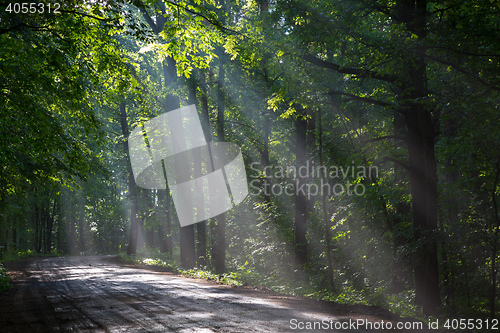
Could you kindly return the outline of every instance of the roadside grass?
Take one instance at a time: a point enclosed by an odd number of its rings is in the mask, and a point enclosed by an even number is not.
[[[246,263],[229,272],[217,274],[205,266],[186,270],[181,267],[179,262],[171,258],[168,254],[162,253],[157,249],[148,249],[142,248],[134,257],[122,252],[117,255],[118,260],[126,264],[164,267],[170,271],[184,276],[213,281],[222,284],[236,286],[248,286],[262,288],[281,294],[335,302],[339,304],[376,306],[387,309],[391,312],[402,317],[411,317],[426,320],[418,307],[414,305],[414,291],[405,291],[398,294],[392,294],[388,292],[388,288],[382,286],[365,290],[356,289],[350,284],[344,284],[336,291],[319,288],[312,283],[304,284],[305,278],[296,279],[287,272],[277,271],[267,275],[255,270]]]
[[[38,257],[46,257],[57,256],[61,256],[61,254],[54,250],[53,250],[49,253],[38,253],[35,251],[29,249],[25,251],[20,251],[14,252],[10,251],[6,253],[3,254],[3,258],[0,262],[5,262],[18,260],[27,258]]]
[[[296,280],[293,273],[279,270],[265,274],[252,267],[246,262],[242,265],[233,264],[232,270],[223,274],[217,274],[207,267],[200,267],[186,270],[181,267],[179,261],[173,259],[170,255],[160,252],[158,248],[152,249],[141,248],[134,257],[121,252],[116,257],[121,263],[162,267],[172,272],[188,277],[214,281],[221,284],[236,286],[246,286],[265,289],[284,295],[299,296],[314,299],[334,302],[339,304],[376,306],[386,309],[401,317],[420,319],[426,323],[431,319],[423,315],[420,308],[414,304],[415,295],[414,290],[407,290],[396,294],[389,292],[388,287],[383,285],[375,286],[367,286],[363,289],[355,288],[351,282],[347,281],[338,286],[336,291],[326,288],[315,281],[314,277],[307,279],[304,275]],[[14,252],[10,251],[4,254],[0,264],[0,292],[11,289],[13,285],[11,279],[7,274],[7,270],[3,267],[2,262],[14,261],[27,258],[40,257],[62,256],[63,254],[53,251],[49,253],[37,253],[31,250]],[[468,317],[487,318],[487,304],[484,309],[469,309],[469,312],[463,313],[461,317]],[[446,312],[448,308],[443,308],[442,316],[450,319],[452,315]],[[173,257],[179,257],[178,250]]]
[[[137,252],[137,256],[130,256],[125,253],[119,253],[117,256],[118,260],[126,264],[154,266],[165,268],[173,272],[184,276],[201,279],[215,281],[222,284],[240,286],[245,284],[237,276],[234,272],[222,274],[223,275],[216,274],[206,268],[195,268],[186,270],[181,268],[180,264],[176,261],[170,258],[170,256],[164,253],[159,252],[157,249],[147,250],[143,248]]]
[[[0,292],[7,290],[13,287],[12,281],[10,277],[7,274],[7,270],[2,266],[4,265],[0,264]]]
[[[406,291],[396,294],[391,294],[386,286],[373,287],[362,290],[355,288],[350,283],[345,283],[338,287],[339,290],[335,291],[321,287],[310,278],[308,284],[304,282],[309,280],[304,276],[296,278],[293,273],[277,270],[267,274],[260,272],[246,262],[242,265],[233,265],[233,270],[222,274],[217,274],[205,266],[191,269],[183,269],[179,262],[166,253],[161,253],[158,248],[152,249],[141,248],[134,257],[121,252],[116,257],[121,263],[162,267],[172,272],[188,277],[214,281],[221,284],[236,286],[249,286],[267,289],[280,294],[305,297],[315,299],[335,302],[339,304],[377,306],[387,309],[393,313],[402,317],[409,317],[425,319],[418,307],[414,305],[414,290]],[[35,257],[62,256],[56,250],[46,254],[28,250],[26,251],[4,253],[2,262],[12,261],[27,258]],[[0,291],[12,288],[12,281],[6,273],[8,271],[0,264]],[[174,253],[174,257],[178,257],[180,253]]]
[[[3,253],[2,258],[0,261],[0,292],[10,289],[13,287],[12,279],[7,275],[7,268],[3,267],[2,262],[14,261],[27,258],[38,257],[60,256],[60,254],[53,250],[52,252],[48,253],[38,253],[34,251],[30,250],[24,251],[18,251],[14,252],[10,251],[6,253]]]

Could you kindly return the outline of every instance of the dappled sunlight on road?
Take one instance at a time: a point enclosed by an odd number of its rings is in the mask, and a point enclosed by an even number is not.
[[[22,332],[33,331],[44,332],[71,331],[108,332],[283,332],[290,331],[290,318],[302,320],[338,320],[332,315],[310,312],[305,316],[302,310],[284,305],[271,298],[258,298],[250,292],[245,294],[227,286],[221,286],[209,282],[180,277],[166,272],[158,272],[116,265],[113,257],[77,257],[34,259],[25,261],[23,267],[19,267],[23,274],[15,294],[13,307],[2,307],[3,315],[9,317],[6,321],[6,332]]]

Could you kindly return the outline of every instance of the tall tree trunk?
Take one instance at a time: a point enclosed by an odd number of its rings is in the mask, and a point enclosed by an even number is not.
[[[173,251],[172,233],[171,228],[171,217],[170,212],[171,202],[171,198],[168,187],[165,191],[165,196],[164,194],[165,202],[166,224],[166,235],[165,240],[166,252],[168,252],[172,257]]]
[[[43,199],[41,203],[40,222],[40,228],[38,246],[38,252],[43,252],[45,251],[44,244],[44,237],[46,229],[46,224],[48,212],[47,206],[45,198]]]
[[[225,239],[226,213],[222,213],[211,221],[211,225],[212,237],[215,236],[215,242],[212,243],[212,259],[214,263],[215,271],[221,275],[225,270],[225,246],[226,248]],[[225,69],[225,61],[221,56],[219,67],[217,101],[218,110],[216,123],[217,139],[220,143],[224,141],[224,118],[225,108],[224,91]],[[224,1],[221,1],[222,6],[224,6]]]
[[[9,228],[7,228],[9,227],[5,228],[5,234],[4,243],[4,247],[3,251],[5,252],[8,252],[9,233]]]
[[[425,241],[425,245],[421,247],[420,257],[417,261],[415,268],[416,298],[418,304],[422,305],[426,314],[435,314],[440,303],[439,292],[439,282],[436,239],[432,237],[437,227],[437,183],[436,164],[434,154],[434,139],[430,118],[425,110],[414,110],[406,114],[406,125],[408,129],[408,147],[410,167],[410,177],[414,230],[414,238],[416,242]]]
[[[15,225],[15,221],[14,219],[14,224],[12,232],[12,243],[13,241],[12,247],[15,252],[17,249],[17,230]]]
[[[180,238],[180,252],[181,266],[186,269],[194,268],[196,262],[194,244],[195,240],[194,239],[194,230],[193,225],[189,225],[191,226],[181,227]]]
[[[443,275],[445,302],[446,305],[451,307],[453,312],[455,307],[454,279],[453,268],[453,251],[449,247],[449,243],[446,238],[440,239],[440,245],[442,257]],[[446,195],[446,209],[440,209],[441,215],[446,214],[446,217],[440,218],[443,234],[447,234],[446,228],[444,221],[449,221],[449,225],[452,225],[459,220],[459,212],[458,208],[460,204],[460,196],[451,194]],[[451,138],[455,137],[456,127],[457,123],[452,114],[454,112],[447,109],[443,111],[443,115],[446,119],[443,123],[443,127],[442,136],[445,138]],[[446,172],[445,177],[446,182],[452,187],[451,191],[454,191],[454,185],[458,180],[459,173],[456,170],[450,171],[453,166],[454,162],[451,158],[447,158],[444,163]],[[442,94],[445,95],[448,93],[445,89]]]
[[[180,256],[181,266],[187,269],[195,267],[195,250],[194,229],[194,225],[190,225],[182,227],[180,227]],[[182,166],[176,159],[175,164],[176,172],[181,173],[180,168],[181,170]]]
[[[131,212],[130,217],[131,225],[127,250],[127,255],[134,255],[136,254],[138,238],[138,232],[139,222],[137,217],[138,209],[136,199],[137,188],[131,167],[130,160],[128,142],[129,132],[127,114],[126,109],[126,105],[125,101],[121,101],[120,106],[120,121],[122,134],[124,138],[123,145],[124,153],[126,154],[128,173],[129,171],[128,184],[128,189],[129,197],[131,208]]]
[[[34,208],[32,218],[32,222],[35,228],[34,239],[34,249],[38,254],[39,250],[39,235],[38,237],[39,231],[39,212],[38,199],[38,195],[35,194],[34,201]],[[35,192],[37,191],[35,188]]]
[[[195,246],[194,225],[192,224],[181,228],[180,232],[181,254],[181,266],[185,268],[191,268],[195,267],[197,261],[199,261],[196,251]],[[188,103],[197,105],[196,90],[195,74],[192,78],[187,81],[188,89]],[[198,164],[193,167],[198,168],[201,170],[201,159],[196,159]],[[196,227],[198,232],[203,232],[204,228],[200,228]],[[197,224],[197,226],[206,223],[202,221]],[[200,238],[205,236],[203,235],[199,235]]]
[[[82,190],[78,198],[79,220],[78,228],[79,230],[79,251],[84,253],[87,249],[86,250],[85,231],[85,227],[84,223],[85,221],[84,217],[85,213],[85,209],[84,205],[85,203],[85,199],[83,195],[83,191]]]
[[[206,221],[204,220],[196,223],[196,236],[197,240],[196,247],[196,265],[201,267],[206,266]],[[197,76],[198,73],[196,71],[190,80],[188,80],[189,94],[189,104],[195,104],[199,110],[200,107],[196,93],[198,87]],[[205,118],[208,114],[207,96],[203,96],[206,94],[206,89],[202,86],[202,109],[201,111],[202,125],[205,131],[206,130]],[[202,176],[201,154],[199,157],[194,159],[196,163],[194,166],[195,178]],[[210,143],[210,136],[205,133],[206,142]],[[202,81],[204,85],[204,73],[201,73]],[[207,107],[206,116],[204,108]],[[200,207],[201,211],[205,208]]]
[[[405,216],[410,213],[410,205],[405,201],[400,200],[395,206],[396,210],[395,217],[393,218],[388,217],[391,231],[395,234],[393,238],[393,249],[394,259],[392,265],[392,277],[391,292],[398,293],[404,290],[407,282],[411,284],[412,279],[408,270],[405,266],[403,258],[399,258],[398,253],[400,248],[406,245],[408,241],[400,230],[404,229],[397,225],[403,222],[401,216]],[[404,118],[400,113],[395,113],[393,119],[393,129],[395,137],[405,137],[405,123]],[[408,173],[399,163],[393,163],[394,173],[394,186],[400,186],[407,181]],[[394,143],[397,150],[401,145],[400,141]],[[384,201],[384,208],[385,206],[385,199]]]
[[[67,248],[63,243],[63,233],[66,229],[66,223],[63,221],[66,221],[67,216],[66,212],[68,211],[65,209],[61,209],[62,205],[66,206],[65,201],[61,201],[59,207],[58,206],[59,212],[57,221],[56,242],[56,247],[59,252],[68,253],[68,249]],[[61,200],[64,200],[63,197],[62,195]]]
[[[51,213],[48,217],[47,229],[46,242],[46,252],[49,253],[52,251],[52,235],[53,225],[57,210],[58,205],[57,204],[57,196],[55,196],[54,199],[52,210],[52,215]]]
[[[426,78],[425,47],[421,46],[413,52],[411,61],[412,65],[408,66],[407,76],[402,84],[401,104],[407,130],[408,150],[410,169],[410,180],[412,200],[414,235],[415,244],[425,244],[421,248],[420,254],[415,264],[416,303],[422,305],[424,313],[429,315],[436,314],[437,308],[441,304],[439,290],[439,275],[438,266],[437,243],[434,236],[437,226],[438,211],[437,206],[437,171],[434,153],[435,136],[430,111],[421,103],[427,97]],[[422,40],[426,38],[427,0],[398,0],[394,6],[400,23],[404,23],[407,29],[417,36],[418,40]]]
[[[453,306],[452,300],[453,298],[451,295],[451,282],[450,284],[451,276],[451,271],[449,267],[447,248],[445,247],[447,246],[445,241],[441,241],[440,243],[442,258],[442,263],[444,279],[443,281],[444,285],[445,293],[445,305],[448,306]]]
[[[294,243],[295,249],[295,257],[298,265],[302,270],[307,261],[307,241],[306,237],[307,231],[307,217],[306,215],[307,211],[306,180],[301,174],[301,172],[297,172],[296,181],[295,210],[295,225],[294,223],[295,239]],[[297,170],[302,166],[304,166],[306,161],[306,150],[307,128],[307,120],[300,114],[298,114],[295,124],[296,124],[296,155],[295,162]]]
[[[69,251],[70,255],[75,255],[77,254],[76,245],[76,230],[75,224],[76,226],[75,217],[75,207],[73,204],[73,198],[74,192],[71,192],[70,205],[69,228],[70,226],[69,235],[70,233],[69,242]]]
[[[432,236],[437,228],[437,183],[436,164],[434,154],[434,137],[429,114],[418,106],[413,111],[406,114],[408,133],[408,147],[410,167],[410,177],[414,230],[414,238],[417,243],[424,241],[425,245],[421,247],[420,256],[417,261],[415,268],[416,300],[418,304],[422,305],[425,314],[435,314],[437,308],[440,304],[439,287],[439,282],[436,239]]]
[[[269,165],[270,167],[269,144],[271,129],[270,118],[267,110],[264,110],[264,121],[263,142],[262,163],[263,169],[266,170]],[[269,78],[269,72],[267,67],[268,59],[265,55],[261,62],[261,67],[264,75],[264,79],[267,89],[271,91],[272,85]],[[271,203],[270,193],[271,191],[270,177],[266,174],[264,180],[263,188],[268,190],[264,191],[264,201],[268,207]],[[260,2],[261,16],[262,20],[264,20],[264,16],[268,13],[269,5],[268,0],[263,0]]]
[[[331,242],[331,237],[330,233],[331,225],[330,217],[328,213],[327,204],[327,192],[322,190],[322,204],[324,227],[324,232],[326,248],[325,249],[327,259],[328,269],[327,278],[328,276],[328,281],[332,290],[336,290],[334,280]],[[319,156],[320,166],[323,166],[323,142],[322,119],[321,111],[319,108],[319,115],[318,113],[319,123],[318,125],[319,129]],[[325,170],[322,169],[323,171],[321,175],[324,184],[328,183],[327,182],[327,176]]]
[[[208,96],[206,80],[206,75],[205,71],[200,73],[201,83],[200,87],[201,91],[201,120],[202,126],[205,136],[206,142],[210,144],[212,141],[211,130],[208,107]],[[206,221],[197,224],[197,237],[198,241],[197,254],[197,264],[200,266],[206,266],[207,262],[207,246],[206,242],[207,240]],[[214,233],[212,227],[212,223],[210,223],[211,228],[212,250],[214,247]]]
[[[155,228],[152,227],[149,222],[150,217],[146,217],[147,227],[147,247],[151,249],[155,248]],[[154,209],[155,205],[157,201],[156,195],[156,191],[154,190],[149,190],[148,193],[148,207],[151,213]]]
[[[155,34],[160,34],[164,28],[168,14],[164,3],[158,0],[154,5],[156,16],[154,21],[143,6],[138,7],[144,18]],[[164,80],[164,86],[168,87],[173,84],[176,77],[176,63],[174,59],[167,56],[165,61],[162,63]],[[167,242],[168,252],[172,253],[173,244],[171,238],[171,229],[170,204],[171,198],[169,189],[167,185],[166,194],[166,202]],[[174,95],[167,95],[163,103],[164,110],[167,112],[179,108],[180,106],[179,98]],[[184,230],[185,226],[180,228],[180,238],[188,242],[191,238],[189,235],[193,226],[189,226]],[[190,244],[184,244],[187,246],[185,249],[193,247]],[[182,252],[183,246],[181,243],[181,258],[182,256]],[[186,236],[182,234],[187,233]],[[194,247],[194,239],[193,241],[193,245]]]
[[[306,146],[306,159],[311,162],[309,163],[308,176],[314,174],[314,157],[316,149],[316,113],[313,108],[309,108],[307,113],[308,115],[307,123]],[[307,195],[307,206],[306,210],[311,211],[314,205],[315,201],[315,196],[309,193]]]
[[[147,248],[151,249],[155,247],[154,236],[154,229],[150,228],[148,228],[146,229],[147,243]]]
[[[197,224],[197,238],[196,259],[196,265],[202,267],[206,266],[206,226],[205,221],[203,221]]]
[[[491,286],[490,299],[490,314],[491,318],[495,318],[496,287],[497,283],[497,270],[496,263],[498,244],[500,225],[499,213],[498,208],[496,196],[500,173],[500,157],[495,166],[495,179],[493,184],[492,195],[492,200],[494,211],[493,225],[494,229],[493,247],[492,251],[491,276],[492,282]]]
[[[267,167],[270,166],[269,146],[270,132],[271,130],[270,125],[270,121],[269,117],[265,114],[264,119],[263,144],[262,161],[263,169],[268,171]],[[264,180],[264,189],[269,189],[269,190],[264,191],[264,202],[269,206],[271,202],[270,196],[270,178],[266,172]]]
[[[165,233],[164,226],[162,222],[162,221],[161,217],[158,226],[159,244],[160,252],[162,253],[171,252],[169,251],[167,235]],[[160,203],[161,202],[163,202],[161,206],[165,207],[165,205],[166,195],[162,192],[165,190],[158,190],[158,195]],[[170,221],[168,221],[168,224],[170,224]],[[167,215],[166,213],[165,216]]]

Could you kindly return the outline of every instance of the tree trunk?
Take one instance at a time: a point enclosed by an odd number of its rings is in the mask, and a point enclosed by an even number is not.
[[[165,206],[166,228],[166,234],[164,239],[165,241],[164,245],[165,247],[165,252],[169,253],[171,257],[173,253],[173,248],[171,227],[170,206],[170,202],[171,198],[168,187],[167,188],[164,193]]]
[[[405,288],[405,284],[407,283],[411,285],[412,279],[407,267],[405,267],[404,258],[398,258],[398,252],[399,248],[405,246],[408,241],[400,230],[403,230],[398,225],[404,220],[400,217],[410,214],[410,205],[405,201],[400,201],[395,205],[396,211],[393,218],[388,217],[391,231],[395,234],[393,238],[393,249],[394,259],[392,265],[392,277],[391,292],[396,293],[402,292]],[[400,113],[395,113],[393,119],[394,135],[397,136],[402,137],[406,136],[405,123],[404,117]],[[399,163],[393,163],[394,173],[394,185],[399,186],[407,181],[408,173]],[[401,142],[395,142],[395,149],[400,148]]]
[[[328,267],[328,271],[327,275],[328,281],[332,290],[336,291],[334,279],[333,264],[331,252],[332,252],[331,243],[331,237],[330,233],[331,225],[330,217],[328,213],[327,204],[327,192],[322,190],[322,204],[324,227],[324,231],[326,248],[325,249],[327,260]],[[319,156],[320,166],[323,166],[323,138],[322,125],[321,110],[319,110],[319,116],[318,114],[319,122],[318,126],[319,128]],[[327,184],[327,179],[326,172],[322,169],[323,171],[321,176],[324,183]]]
[[[48,211],[47,207],[46,200],[41,201],[40,223],[40,228],[38,246],[38,252],[45,252],[44,243],[46,228],[46,223],[48,215]]]
[[[270,119],[266,114],[264,117],[264,126],[263,143],[262,164],[264,170],[268,170],[267,167],[270,166],[269,148],[270,124]],[[269,190],[264,191],[264,202],[269,206],[271,202],[270,196],[270,179],[266,172],[264,180],[264,189],[269,189]]]
[[[52,214],[48,217],[46,241],[46,252],[49,253],[52,251],[52,233],[54,220],[55,218],[58,205],[57,204],[57,197],[54,197],[54,200],[52,210]]]
[[[144,7],[138,7],[144,18],[155,34],[160,34],[163,30],[167,15],[165,4],[158,0],[154,5],[156,15],[155,20],[152,19]],[[167,56],[165,61],[162,64],[164,82],[164,86],[168,87],[173,84],[176,77],[176,63],[174,59]],[[169,253],[172,254],[173,246],[171,236],[171,228],[170,205],[171,198],[170,197],[170,191],[167,184],[166,193],[166,220],[167,224],[166,226],[167,230],[166,243]],[[163,102],[163,109],[167,112],[180,108],[180,102],[178,97],[174,95],[167,95]],[[189,235],[181,235],[186,231],[182,226],[180,229],[181,239],[189,240]],[[190,228],[193,226],[188,226],[188,230]],[[187,231],[188,234],[191,232]]]
[[[420,255],[415,266],[416,300],[418,304],[422,305],[425,314],[435,314],[437,308],[440,304],[439,287],[439,277],[437,255],[437,243],[433,235],[437,227],[437,185],[436,164],[434,154],[434,136],[429,130],[433,128],[428,113],[423,110],[415,110],[406,116],[407,120],[406,125],[408,129],[408,147],[410,167],[410,177],[414,230],[414,237],[416,242],[422,241],[426,242],[421,248]]]
[[[40,215],[39,222],[40,224],[38,238],[39,236],[38,243],[38,251],[39,253],[43,253],[45,249],[44,248],[44,234],[45,230],[46,212],[45,202],[43,201],[39,204],[41,204]]]
[[[67,210],[65,209],[61,209],[61,205],[63,205],[65,201],[61,201],[59,207],[59,214],[57,221],[56,242],[56,246],[57,250],[66,254],[68,251],[67,246],[63,245],[63,233],[66,229],[66,225],[67,224],[62,221],[66,221],[67,213],[66,215]],[[62,197],[61,200],[63,200]]]
[[[12,231],[12,243],[13,241],[12,246],[13,250],[16,251],[17,249],[17,230],[15,226],[15,223]]]
[[[161,253],[165,253],[168,252],[167,246],[166,244],[167,242],[163,225],[162,226],[161,220],[158,226],[159,244],[159,248]]]
[[[295,235],[295,239],[294,243],[295,247],[295,257],[298,265],[302,270],[307,261],[307,241],[306,237],[307,231],[307,218],[306,214],[307,206],[307,197],[306,195],[307,189],[305,185],[306,179],[301,176],[302,172],[297,172],[296,180],[295,213],[295,222],[294,227]],[[296,121],[296,157],[295,162],[297,171],[301,168],[300,167],[305,165],[306,159],[307,120],[305,120],[301,114],[298,114]]]
[[[129,241],[127,249],[127,255],[135,255],[137,249],[138,235],[139,229],[138,231],[139,224],[137,216],[138,211],[136,194],[137,190],[133,173],[131,168],[129,152],[128,141],[129,132],[125,101],[120,102],[120,121],[122,134],[124,138],[123,147],[125,155],[126,154],[128,173],[129,171],[128,184],[128,189],[129,197],[131,208],[131,212],[130,217],[131,225],[129,237]]]
[[[214,233],[211,235],[215,236],[215,242],[212,243],[212,259],[214,263],[215,270],[218,274],[222,274],[225,270],[225,246],[226,248],[225,237],[226,215],[227,214],[223,213],[212,219],[211,228]],[[224,124],[225,102],[224,93],[225,67],[225,61],[221,56],[219,67],[219,69],[217,99],[217,104],[218,108],[216,125],[217,135],[218,142],[224,142]],[[224,1],[221,1],[221,5],[224,6]],[[224,170],[222,169],[225,178]]]
[[[202,126],[205,136],[206,142],[208,143],[212,142],[210,121],[208,111],[208,96],[206,84],[206,73],[202,72],[200,76],[201,80],[201,86],[200,84],[201,94],[201,120]],[[206,221],[204,221],[197,224],[197,266],[207,266],[207,243],[206,245],[207,240]]]
[[[9,232],[9,228],[7,228],[9,227],[5,228],[5,232],[4,247],[3,251],[6,252],[8,252],[8,248]]]
[[[500,171],[500,157],[495,166],[495,179],[493,184],[492,195],[492,200],[494,211],[494,217],[493,222],[494,230],[493,247],[492,251],[491,276],[492,282],[491,286],[490,299],[490,314],[491,318],[495,318],[496,287],[497,281],[497,270],[496,263],[498,243],[500,227],[500,220],[498,214],[498,207],[496,197],[497,188],[499,179]]]
[[[453,250],[448,248],[449,246],[446,238],[440,241],[442,257],[445,294],[445,304],[451,307],[453,312],[456,305],[455,300],[453,267]],[[446,217],[441,219],[442,230],[445,235],[447,234],[444,222],[447,219],[450,226],[460,220],[458,207],[460,206],[460,199],[459,195],[452,195],[448,194],[446,201],[446,209],[440,209],[441,216],[445,213]],[[455,135],[457,124],[455,117],[452,117],[453,110],[451,111],[447,109],[443,111],[443,115],[446,119],[443,123],[443,129],[442,136],[445,138],[453,138]],[[444,163],[446,172],[445,177],[446,182],[454,189],[454,185],[458,180],[459,175],[456,170],[450,171],[454,163],[453,159],[447,158]],[[447,91],[443,91],[443,95],[447,93]]]
[[[180,237],[181,265],[183,268],[188,269],[195,267],[195,261],[194,238],[194,229],[192,225],[185,227],[181,227]]]
[[[86,251],[85,230],[84,220],[85,210],[84,203],[85,205],[85,198],[83,197],[83,193],[80,193],[80,195],[78,199],[79,217],[79,227],[78,225],[79,233],[79,250],[80,252],[84,252]]]
[[[314,108],[309,108],[307,113],[308,115],[307,123],[306,146],[306,159],[312,162],[309,164],[308,175],[312,175],[314,171],[314,156],[316,148],[316,114]],[[307,198],[307,206],[306,210],[311,211],[314,206],[315,200],[315,196],[308,193]]]
[[[34,200],[35,201],[34,206],[32,218],[32,224],[34,225],[35,229],[35,231],[33,241],[34,250],[39,253],[39,249],[38,245],[39,241],[38,235],[39,231],[38,214],[38,202],[36,194]],[[36,193],[36,188],[35,191]]]
[[[150,250],[151,249],[155,247],[154,238],[154,229],[150,228],[149,227],[146,231],[147,235],[147,246]]]
[[[437,243],[434,236],[437,225],[438,210],[437,205],[437,173],[434,152],[434,129],[431,118],[431,111],[426,109],[422,102],[427,95],[426,80],[425,48],[421,47],[414,51],[411,59],[412,65],[408,66],[407,77],[400,86],[402,92],[400,98],[407,131],[407,140],[410,169],[410,180],[412,200],[414,235],[415,244],[424,244],[420,247],[419,256],[415,263],[415,276],[416,298],[417,304],[422,305],[424,313],[429,315],[436,314],[437,307],[441,304],[439,292],[439,278],[437,248]],[[426,32],[427,4],[426,0],[400,0],[395,3],[396,20],[404,24],[408,30],[417,36],[420,41],[426,38]]]
[[[73,203],[72,197],[70,200],[70,215],[69,220],[70,228],[69,235],[70,233],[69,246],[69,251],[70,255],[76,255],[77,251],[76,250],[76,240],[75,219],[75,208],[72,203]],[[74,193],[74,192],[70,193],[73,197]]]

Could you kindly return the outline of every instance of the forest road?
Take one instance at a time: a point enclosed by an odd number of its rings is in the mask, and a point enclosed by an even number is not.
[[[14,282],[14,288],[0,296],[0,333],[15,332],[23,333],[42,332],[191,332],[366,332],[362,329],[350,329],[344,324],[345,329],[335,329],[335,324],[363,319],[372,322],[389,321],[388,314],[376,314],[378,308],[343,306],[337,304],[274,294],[268,291],[260,291],[249,288],[224,286],[208,281],[186,278],[167,272],[162,272],[118,264],[114,256],[90,256],[86,257],[51,257],[28,259],[6,263]],[[311,322],[322,322],[323,329],[299,329],[304,325],[315,325]],[[392,329],[391,332],[410,332],[410,330],[401,330]],[[415,330],[422,333],[426,330]]]

